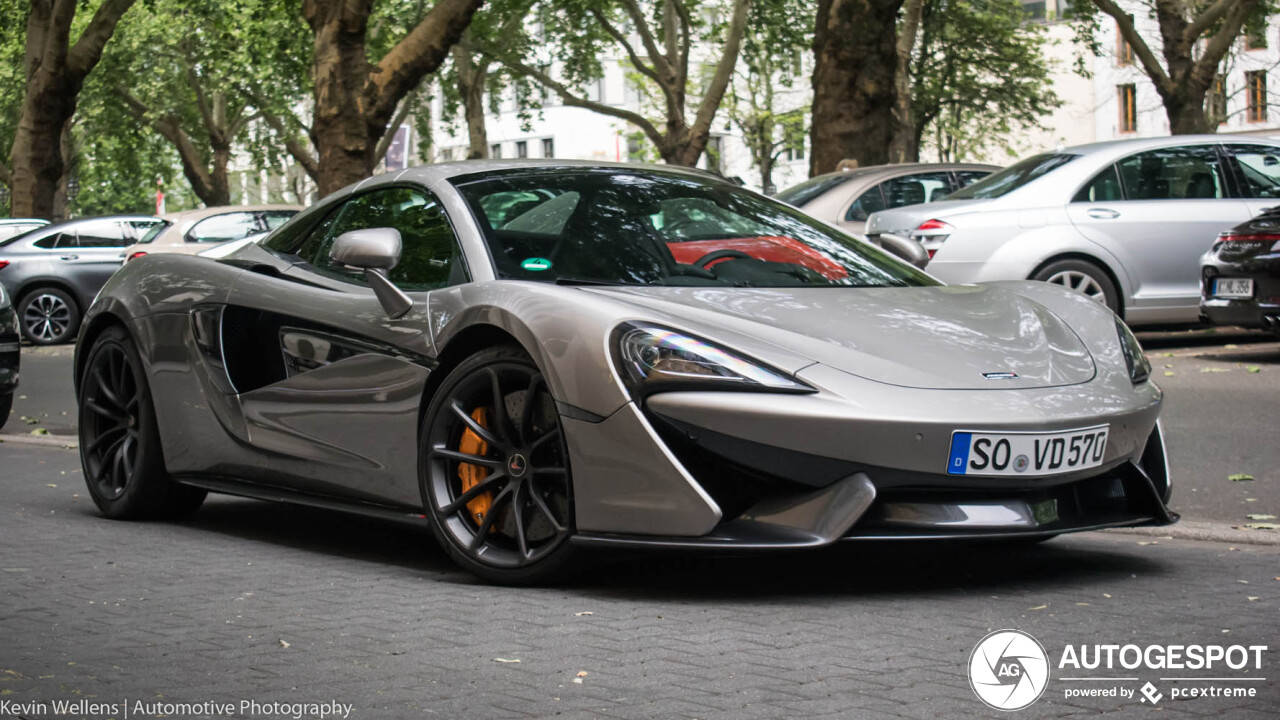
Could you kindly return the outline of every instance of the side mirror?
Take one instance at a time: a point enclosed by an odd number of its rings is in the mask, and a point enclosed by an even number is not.
[[[883,233],[878,236],[879,243],[882,249],[917,267],[923,269],[929,262],[929,255],[920,242],[891,233]]]
[[[392,228],[369,228],[346,232],[336,239],[330,250],[330,257],[335,263],[363,270],[365,278],[389,317],[393,319],[401,317],[412,308],[414,302],[388,279],[387,273],[396,266],[400,258],[402,243],[400,232]]]

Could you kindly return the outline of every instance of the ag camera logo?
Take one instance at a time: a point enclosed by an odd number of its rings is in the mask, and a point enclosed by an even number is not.
[[[1037,701],[1045,691],[1049,675],[1048,656],[1042,645],[1031,635],[1017,630],[1008,629],[991,632],[975,646],[969,661],[968,674],[972,690],[983,703],[996,710],[1013,711],[1025,708]]]

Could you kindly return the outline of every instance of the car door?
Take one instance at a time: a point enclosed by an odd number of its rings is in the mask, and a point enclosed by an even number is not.
[[[339,204],[290,251],[298,262],[277,275],[249,273],[233,288],[221,318],[223,349],[228,377],[240,399],[249,444],[269,454],[296,459],[304,469],[284,480],[301,491],[413,506],[418,504],[417,457],[419,402],[434,361],[428,322],[428,295],[432,290],[468,281],[468,275],[451,226],[438,201],[422,188],[393,186],[364,193]],[[390,319],[361,273],[333,262],[328,255],[336,239],[346,231],[388,226],[401,232],[403,253],[388,277],[416,303],[404,317]]]
[[[119,221],[111,219],[89,220],[78,224],[69,232],[62,233],[54,256],[59,275],[67,278],[76,288],[82,300],[91,300],[111,276],[123,263],[125,247],[134,241]]]
[[[1218,234],[1250,216],[1244,201],[1232,196],[1223,157],[1217,145],[1186,145],[1148,150],[1123,157],[1091,179],[1069,203],[1066,211],[1074,227],[1086,238],[1098,244],[1121,262],[1132,289],[1129,309],[1180,312],[1199,303],[1199,258]],[[1113,183],[1119,184],[1119,194],[1109,189]]]
[[[1260,144],[1233,143],[1224,146],[1230,158],[1242,196],[1252,215],[1257,215],[1267,210],[1280,206],[1280,147]]]

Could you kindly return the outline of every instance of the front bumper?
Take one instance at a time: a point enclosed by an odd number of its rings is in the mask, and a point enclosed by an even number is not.
[[[1128,387],[1129,400],[1103,411],[1108,399],[1086,385],[1030,391],[935,391],[892,388],[897,412],[865,398],[861,406],[827,394],[792,396],[734,393],[673,393],[649,397],[642,416],[667,453],[719,512],[711,531],[687,534],[612,532],[602,523],[576,540],[588,544],[745,549],[810,547],[848,540],[1042,537],[1107,527],[1170,524],[1178,519],[1167,507],[1170,489],[1163,439],[1157,422],[1161,393],[1152,386]],[[1101,467],[1049,477],[973,477],[944,475],[951,430],[968,428],[1057,430],[1107,422],[1113,433]],[[1051,418],[1013,412],[1018,405],[1046,408]],[[922,396],[934,399],[916,414],[902,411]]]

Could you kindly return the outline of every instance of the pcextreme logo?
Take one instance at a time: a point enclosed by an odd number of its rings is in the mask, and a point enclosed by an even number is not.
[[[1268,680],[1261,676],[1266,645],[1173,644],[1169,645],[1103,644],[1067,645],[1059,653],[1057,668],[1065,699],[1095,698],[1154,704],[1164,699],[1250,698],[1259,697],[1258,685]],[[1043,696],[1049,683],[1051,660],[1043,645],[1029,634],[1012,628],[989,633],[973,648],[968,665],[968,678],[975,695],[990,708],[1013,712],[1030,706]],[[1158,677],[1146,678],[1138,675],[1144,670]]]

